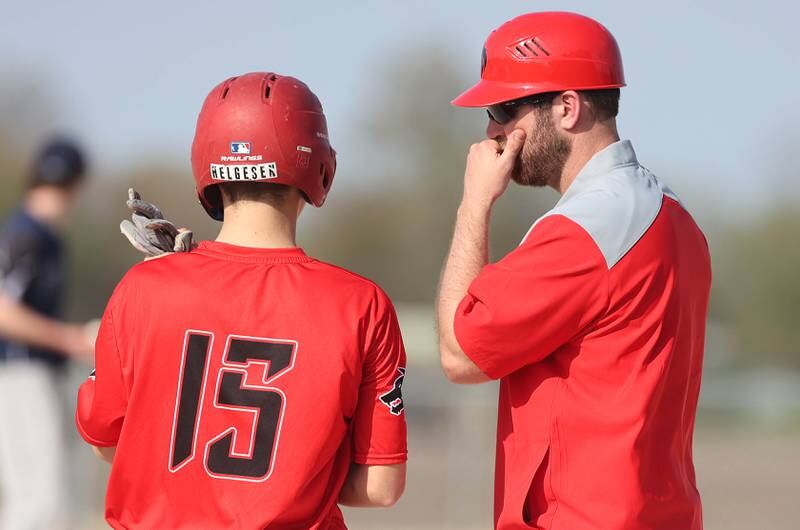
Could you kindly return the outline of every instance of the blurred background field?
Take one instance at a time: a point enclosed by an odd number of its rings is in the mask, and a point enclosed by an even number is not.
[[[95,1],[8,4],[0,24],[0,216],[12,211],[22,192],[26,166],[40,141],[53,132],[68,132],[82,141],[93,161],[92,181],[69,231],[72,261],[68,317],[77,321],[98,316],[118,279],[138,257],[117,231],[129,185],[159,204],[170,218],[193,229],[200,238],[213,239],[217,226],[205,216],[194,195],[188,157],[196,114],[209,88],[226,77],[247,71],[272,70],[301,77],[318,93],[326,109],[340,168],[326,207],[303,215],[298,239],[307,252],[377,280],[397,303],[411,362],[404,387],[411,435],[407,495],[390,511],[347,511],[351,529],[490,529],[496,387],[464,388],[447,384],[437,365],[431,305],[458,201],[467,146],[482,137],[486,114],[455,109],[447,103],[478,76],[481,44],[491,28],[519,13],[549,9],[575,10],[597,18],[612,30],[621,46],[629,86],[622,92],[620,132],[635,143],[640,159],[675,190],[704,229],[712,251],[714,275],[703,387],[695,441],[695,459],[708,530],[797,529],[800,487],[800,188],[796,171],[800,164],[800,73],[794,24],[800,12],[796,2],[671,2],[667,5],[638,2],[421,2],[284,3],[242,1],[227,5],[190,2],[157,3],[149,0],[125,5]],[[70,491],[73,528],[101,527],[105,471],[79,442],[70,422],[64,432],[71,449]],[[492,256],[498,258],[515,246],[532,222],[558,199],[554,192],[512,187],[499,204],[492,225]],[[76,365],[64,394],[66,411],[72,408],[76,387],[89,368]]]

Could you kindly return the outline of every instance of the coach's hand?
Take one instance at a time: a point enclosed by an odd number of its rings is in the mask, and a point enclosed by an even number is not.
[[[120,230],[134,247],[145,255],[145,259],[156,257],[174,252],[188,252],[194,247],[192,240],[192,231],[185,229],[179,229],[171,222],[163,218],[161,210],[154,204],[143,200],[137,191],[131,188],[128,192],[127,206],[133,212],[131,221],[123,220],[120,226]]]
[[[517,158],[521,151],[525,141],[526,135],[522,129],[516,129],[508,137],[504,148],[497,140],[489,139],[472,145],[469,151],[464,180],[464,192],[462,203],[469,206],[474,206],[482,208],[490,208],[493,204],[506,190]]]

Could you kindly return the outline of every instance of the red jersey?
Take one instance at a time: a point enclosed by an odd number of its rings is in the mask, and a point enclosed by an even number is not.
[[[105,516],[113,528],[218,528],[296,530],[345,529],[336,501],[351,464],[396,464],[406,461],[406,428],[401,391],[406,359],[397,320],[390,300],[375,284],[344,270],[308,257],[301,249],[256,249],[204,241],[196,250],[138,264],[120,282],[106,308],[96,346],[96,372],[80,387],[76,419],[78,430],[87,442],[96,446],[118,446],[108,485]]]
[[[501,379],[497,440],[495,523],[498,530],[530,528],[576,530],[696,530],[702,527],[700,498],[696,487],[692,456],[692,436],[700,384],[708,299],[711,279],[709,254],[704,236],[681,204],[647,169],[639,165],[629,141],[614,143],[593,157],[553,209],[536,223],[520,246],[502,260],[483,269],[460,304],[455,319],[456,336],[465,353],[491,378]]]

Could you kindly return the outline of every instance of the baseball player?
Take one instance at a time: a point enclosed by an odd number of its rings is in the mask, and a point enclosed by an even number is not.
[[[620,141],[615,121],[620,90],[625,84],[618,45],[607,29],[592,19],[574,13],[550,12],[523,15],[500,26],[485,42],[480,81],[453,101],[458,106],[487,108],[489,117],[486,139],[470,148],[452,245],[444,269],[438,300],[441,363],[448,377],[457,384],[500,380],[495,489],[495,527],[499,530],[525,528],[599,530],[702,529],[701,507],[692,459],[692,438],[701,375],[707,308],[711,278],[709,253],[704,236],[677,197],[639,162],[630,141]],[[488,228],[493,202],[505,192],[510,179],[522,185],[552,187],[562,195],[555,207],[536,221],[519,246],[496,263],[487,264]]]
[[[32,165],[22,205],[7,218],[0,228],[0,501],[0,528],[8,530],[63,527],[63,414],[59,389],[67,359],[90,359],[93,352],[93,325],[69,324],[59,319],[65,281],[62,230],[85,177],[86,164],[82,151],[72,142],[63,138],[53,140],[44,145]]]
[[[76,420],[79,433],[112,465],[106,501],[106,519],[113,528],[209,528],[338,530],[346,528],[338,505],[387,506],[397,501],[405,485],[406,431],[402,390],[406,359],[393,304],[377,285],[352,273],[308,256],[295,242],[296,221],[306,202],[321,207],[332,185],[336,164],[320,102],[307,86],[295,78],[269,73],[250,73],[225,80],[208,94],[199,116],[191,155],[198,196],[208,215],[223,223],[216,241],[203,241],[191,252],[178,252],[134,266],[119,283],[105,310],[96,347],[96,370],[79,390]],[[149,222],[140,222],[142,244],[157,242]],[[144,217],[159,218],[161,213],[151,210]],[[140,214],[149,208],[139,202]]]

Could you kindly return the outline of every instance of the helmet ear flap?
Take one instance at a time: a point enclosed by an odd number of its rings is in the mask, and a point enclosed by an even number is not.
[[[323,164],[322,186],[326,197],[331,187],[336,171],[337,164],[336,159],[336,151],[330,146],[330,156]]]
[[[324,162],[320,164],[320,169],[321,183],[322,186],[325,191],[328,187],[330,179],[328,173],[327,168]]]
[[[202,191],[203,195],[200,201],[206,211],[212,219],[219,221],[223,221],[224,213],[223,202],[219,185],[209,185]]]

